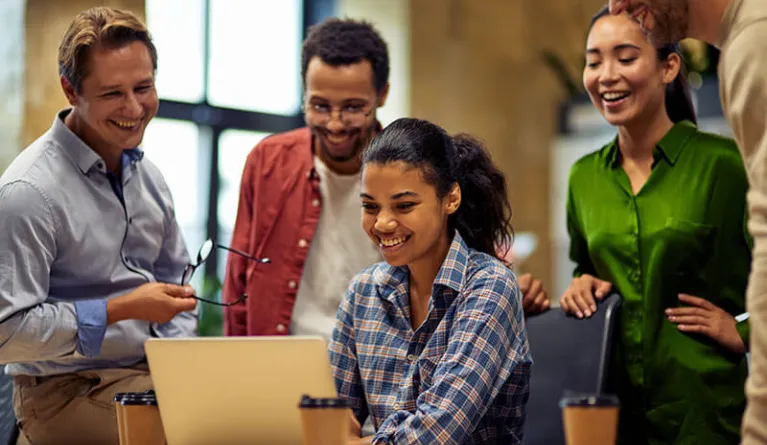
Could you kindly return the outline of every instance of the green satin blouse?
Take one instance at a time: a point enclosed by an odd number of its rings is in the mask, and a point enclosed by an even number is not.
[[[590,274],[611,282],[624,298],[615,339],[611,373],[611,386],[622,402],[620,444],[738,444],[740,424],[745,405],[744,384],[747,373],[745,356],[732,354],[707,337],[682,333],[664,315],[665,308],[680,306],[677,294],[686,293],[706,299],[733,315],[745,312],[745,291],[751,262],[750,239],[746,231],[746,195],[748,184],[743,163],[735,143],[731,140],[699,131],[692,123],[684,121],[675,125],[656,147],[651,175],[639,192],[634,195],[627,175],[620,166],[617,139],[596,152],[582,158],[571,168],[566,218],[571,239],[570,257],[576,264],[575,275]],[[747,322],[738,324],[738,331],[746,342],[748,334]]]

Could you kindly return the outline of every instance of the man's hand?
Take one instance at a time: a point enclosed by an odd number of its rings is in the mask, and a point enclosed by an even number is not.
[[[154,282],[142,285],[130,293],[112,299],[107,302],[107,324],[112,324],[124,320],[130,319],[143,320],[160,324],[168,322],[181,312],[190,311],[196,307],[196,300],[192,298],[194,291],[191,286],[182,286],[171,284]]]
[[[570,285],[560,299],[560,306],[565,312],[576,315],[579,318],[589,317],[597,310],[596,300],[600,301],[607,296],[612,287],[611,283],[597,278],[591,275],[585,274],[581,276],[573,279]]]
[[[621,13],[627,10],[630,4],[630,0],[609,0],[609,9],[611,14],[616,15]]]
[[[689,307],[669,308],[666,312],[669,321],[677,325],[679,330],[686,333],[694,333],[706,335],[736,354],[745,354],[746,348],[736,328],[737,322],[733,316],[707,300],[686,294],[679,294],[680,301],[689,305]]]
[[[531,274],[524,274],[518,277],[518,284],[523,296],[523,308],[525,315],[531,315],[540,313],[549,309],[551,304],[546,292],[543,288],[540,280],[534,279]]]

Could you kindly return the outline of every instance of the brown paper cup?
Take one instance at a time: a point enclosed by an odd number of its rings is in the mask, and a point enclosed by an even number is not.
[[[564,397],[560,402],[563,414],[563,421],[567,445],[616,445],[619,410],[619,402],[616,397],[605,395],[579,395]]]
[[[117,406],[117,415],[120,445],[165,445],[166,441],[156,400],[155,394],[139,393],[127,393],[122,395]],[[118,403],[116,395],[114,402]]]
[[[301,416],[304,445],[346,445],[350,434],[349,419],[349,401],[338,398],[322,398],[318,399],[307,396],[303,396],[299,405]]]

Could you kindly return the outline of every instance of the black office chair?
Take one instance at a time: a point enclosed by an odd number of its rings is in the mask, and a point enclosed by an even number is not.
[[[19,431],[13,409],[13,385],[12,378],[4,373],[4,371],[0,371],[0,444],[6,443],[10,445],[15,445],[18,439]]]
[[[613,332],[622,298],[616,292],[599,303],[595,314],[590,318],[581,320],[567,315],[558,307],[541,314],[529,317],[527,321],[528,340],[533,359],[529,398],[527,406],[526,421],[523,441],[525,445],[565,445],[559,401],[565,392],[594,393],[605,388],[609,364]]]

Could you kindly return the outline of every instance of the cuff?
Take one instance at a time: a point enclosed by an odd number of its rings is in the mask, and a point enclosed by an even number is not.
[[[750,327],[749,320],[744,320],[736,323],[736,329],[744,344],[747,352],[750,351],[749,343],[750,331]]]
[[[101,346],[105,336],[107,325],[107,299],[100,299],[96,300],[83,300],[74,302],[78,325],[77,338],[78,336],[77,353],[87,357],[94,357],[99,355]]]

